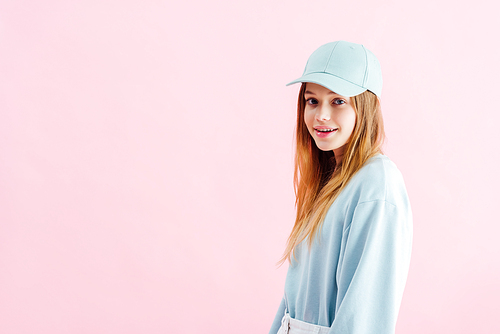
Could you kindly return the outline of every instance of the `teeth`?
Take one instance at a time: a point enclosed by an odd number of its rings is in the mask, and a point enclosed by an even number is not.
[[[322,132],[332,132],[336,129],[316,129],[317,131]]]

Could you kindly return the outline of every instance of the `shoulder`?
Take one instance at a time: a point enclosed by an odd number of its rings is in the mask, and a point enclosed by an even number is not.
[[[408,199],[403,177],[396,165],[385,155],[380,154],[367,161],[365,165],[354,175],[345,189],[349,194],[355,198],[357,203],[381,200],[398,206],[402,204],[406,206]]]

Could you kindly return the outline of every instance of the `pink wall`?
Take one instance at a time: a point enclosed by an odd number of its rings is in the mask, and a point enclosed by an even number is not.
[[[495,97],[499,94],[500,52],[497,41],[500,28],[495,1],[456,2],[444,1],[247,1],[135,1],[0,1],[0,333],[267,333],[281,296],[286,268],[275,269],[293,220],[292,144],[297,88],[283,85],[301,74],[308,55],[322,43],[342,39],[365,44],[381,59],[385,80],[383,103],[388,139],[385,152],[396,162],[404,174],[414,210],[415,235],[412,265],[398,324],[398,333],[499,333],[500,263],[498,204],[500,181],[495,167],[500,118]]]

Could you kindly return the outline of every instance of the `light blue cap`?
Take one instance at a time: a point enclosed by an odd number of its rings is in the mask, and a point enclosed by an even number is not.
[[[306,65],[303,75],[299,78],[287,84],[286,86],[297,83],[309,82],[318,84],[342,96],[349,97],[360,94],[367,90],[372,92],[379,97],[381,96],[382,86],[382,76],[380,64],[374,54],[362,45],[343,41],[338,41],[324,44],[311,54]]]

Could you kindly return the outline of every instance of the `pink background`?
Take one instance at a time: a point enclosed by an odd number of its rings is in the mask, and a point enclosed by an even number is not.
[[[284,84],[300,75],[310,53],[321,44],[340,39],[366,44],[382,62],[385,84],[382,102],[388,139],[385,151],[403,172],[414,210],[414,247],[411,269],[398,323],[397,333],[499,333],[500,282],[497,154],[500,118],[498,108],[500,60],[498,8],[494,1],[295,1],[117,1],[0,1],[0,333],[267,333],[283,291],[286,266],[275,269],[293,222],[292,153],[297,86],[287,88]]]

